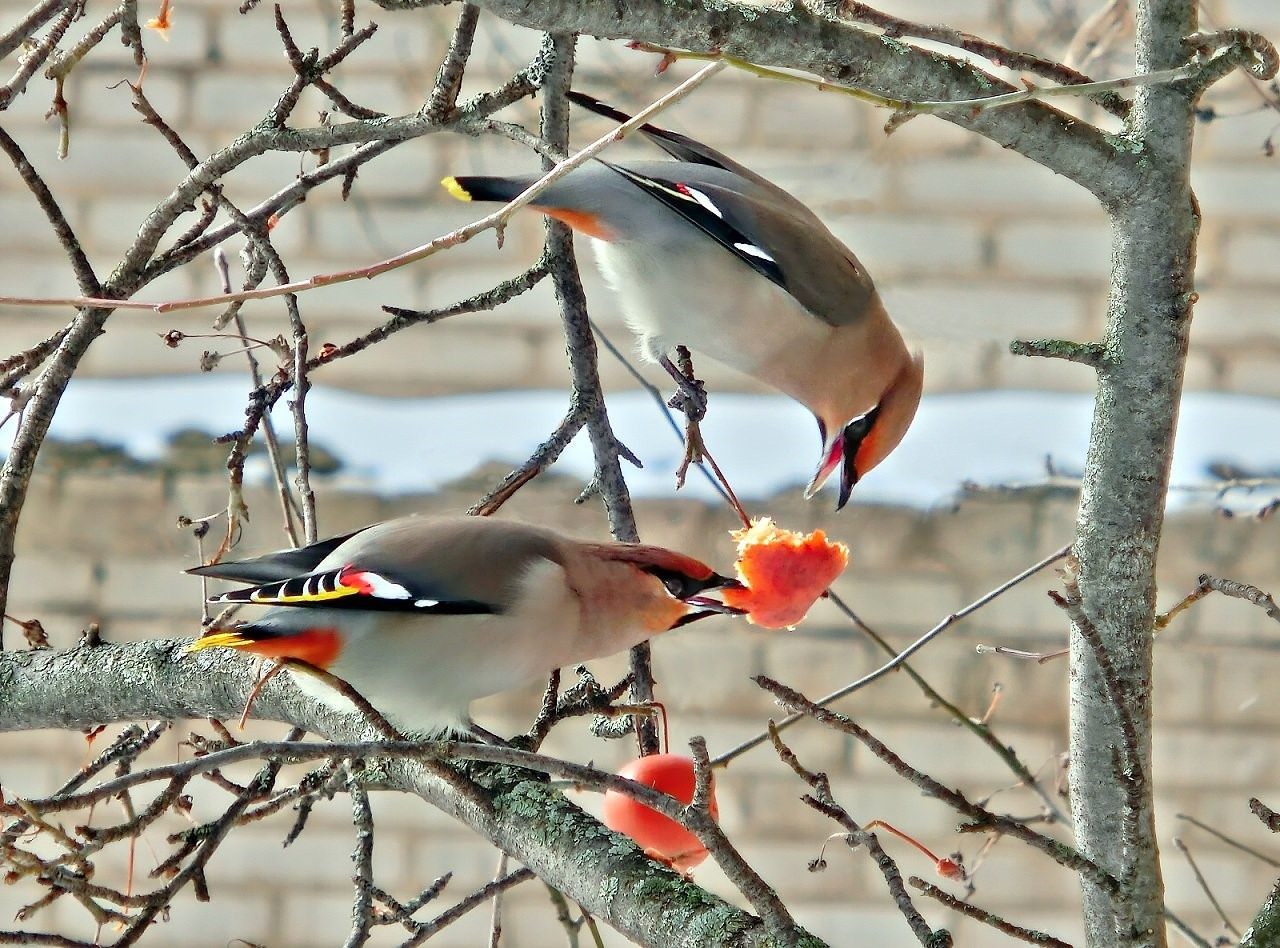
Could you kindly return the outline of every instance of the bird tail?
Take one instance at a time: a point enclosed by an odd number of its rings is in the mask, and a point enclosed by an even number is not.
[[[450,195],[461,201],[508,202],[528,188],[533,179],[489,176],[450,176],[443,179],[441,184]]]
[[[330,538],[300,549],[277,551],[251,559],[214,563],[188,569],[187,573],[207,577],[259,584],[288,579],[312,571],[335,549],[356,534],[351,533]]]
[[[212,630],[187,646],[187,653],[202,651],[209,648],[228,648],[267,658],[292,658],[325,669],[336,660],[342,649],[341,635],[336,628],[317,624],[293,628],[283,627],[267,622],[242,622],[226,628]]]

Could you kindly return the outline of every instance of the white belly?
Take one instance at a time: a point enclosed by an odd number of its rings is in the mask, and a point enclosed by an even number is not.
[[[579,600],[566,586],[561,568],[545,560],[523,577],[526,590],[537,590],[521,597],[522,607],[518,613],[492,615],[424,616],[385,613],[350,616],[344,624],[345,639],[342,653],[328,670],[351,685],[399,729],[415,735],[436,732],[465,723],[471,701],[533,682],[556,667],[594,657],[584,645]],[[293,676],[302,690],[335,708],[350,711],[350,703],[319,680],[300,671]]]
[[[619,297],[625,321],[638,336],[644,356],[654,361],[681,343],[734,369],[769,380],[767,368],[779,351],[793,344],[820,340],[830,329],[806,312],[791,295],[697,233],[691,242],[683,239],[661,246],[648,243],[592,241],[600,270]]]

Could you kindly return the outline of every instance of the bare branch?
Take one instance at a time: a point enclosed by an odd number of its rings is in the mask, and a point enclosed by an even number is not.
[[[1175,846],[1184,856],[1192,870],[1198,884],[1208,899],[1224,925],[1237,939],[1241,939],[1241,932],[1233,924],[1225,913],[1220,903],[1214,895],[1189,849],[1180,837],[1174,837],[1173,841]]]
[[[898,774],[918,787],[926,794],[947,804],[972,821],[960,828],[962,832],[994,830],[1016,838],[1047,855],[1056,862],[1085,876],[1098,885],[1118,892],[1120,882],[1074,848],[1028,828],[1023,822],[996,814],[970,801],[959,791],[948,788],[910,765],[867,731],[847,717],[821,707],[794,690],[760,674],[752,678],[758,685],[773,694],[784,707],[795,709],[827,726],[853,736]]]
[[[1105,363],[1105,346],[1093,343],[1079,343],[1066,340],[1048,339],[1019,339],[1011,342],[1009,348],[1010,354],[1033,357],[1055,358],[1078,363],[1098,370]]]
[[[1072,548],[1068,545],[1051,554],[954,613],[950,614],[905,649],[897,653],[891,661],[853,682],[817,700],[817,706],[825,706],[858,690],[903,665],[910,656],[922,648],[956,622],[966,617],[1038,572],[1067,556]],[[768,733],[764,732],[718,756],[714,763],[721,764],[762,743],[768,739]],[[797,713],[788,716],[777,723],[777,729],[781,731],[808,715]],[[853,615],[846,605],[846,614]]]
[[[1012,924],[994,913],[957,898],[936,886],[918,877],[913,876],[908,880],[911,885],[932,898],[964,915],[982,922],[1011,937],[1036,945],[1046,946],[1046,948],[1072,948],[1069,944],[1052,936],[1033,930]]]
[[[652,943],[679,945],[684,935],[706,923],[734,933],[733,948],[762,948],[774,938],[758,919],[734,908],[650,861],[635,846],[621,852],[618,837],[600,831],[599,824],[538,780],[510,768],[472,768],[472,774],[483,779],[490,806],[481,806],[412,760],[429,755],[470,756],[524,767],[544,759],[506,748],[460,743],[367,744],[361,739],[374,733],[362,717],[344,715],[306,698],[279,675],[264,687],[255,704],[256,718],[292,721],[318,734],[359,743],[331,746],[309,742],[259,745],[260,749],[302,759],[335,756],[374,757],[395,750],[399,756],[385,759],[379,785],[406,790],[451,813],[625,935]],[[0,653],[0,731],[31,727],[70,727],[127,719],[234,718],[239,714],[253,681],[239,655],[215,655],[213,650],[187,655],[185,642],[149,641],[55,651]],[[556,774],[633,794],[651,807],[679,818],[685,808],[671,797],[614,775],[555,761]],[[213,763],[252,758],[256,752],[247,744],[224,751]],[[602,887],[598,867],[604,859],[613,869],[607,890]],[[820,943],[796,928],[796,939],[814,946]],[[202,758],[174,766],[204,766]],[[574,851],[573,861],[556,855]],[[655,876],[663,881],[659,892],[654,889]],[[163,767],[154,773],[173,775]]]

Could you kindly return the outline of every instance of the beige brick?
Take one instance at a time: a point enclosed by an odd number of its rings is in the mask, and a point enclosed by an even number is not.
[[[1012,784],[1009,774],[996,759],[980,751],[980,745],[968,738],[942,742],[938,740],[936,725],[911,722],[878,722],[868,728],[874,736],[905,759],[908,764],[949,786],[957,787],[973,800]],[[1012,747],[1032,769],[1062,750],[1059,739],[1039,731],[1001,723],[998,731],[1003,742]],[[865,751],[858,760],[858,773],[877,779],[890,779],[893,775],[892,769]]]
[[[366,259],[371,262],[408,251],[469,224],[497,209],[497,205],[454,201],[433,195],[430,201],[358,197],[344,204],[320,204],[311,209],[315,242],[310,249],[319,256],[351,262]],[[543,233],[540,215],[531,212],[517,216],[506,229],[502,248],[498,249],[493,232],[483,233],[411,266],[410,272],[429,278],[484,267],[501,267],[509,277],[535,262],[541,250]]]
[[[242,940],[252,943],[269,943],[275,930],[276,903],[268,893],[236,891],[226,886],[214,886],[211,892],[211,902],[198,902],[189,890],[185,890],[174,902],[167,918],[149,936],[158,942],[172,940],[168,943],[217,948]],[[219,860],[215,855],[212,865]]]
[[[705,737],[713,758],[765,732],[768,718],[779,720],[786,716],[766,692],[760,690],[760,711],[750,717],[720,718],[706,714],[683,714],[671,720],[671,748],[685,748],[690,736],[699,734]],[[806,766],[833,774],[849,772],[854,748],[846,736],[802,720],[784,732],[786,743]],[[739,755],[729,764],[724,776],[716,776],[722,782],[725,794],[732,794],[735,781],[751,781],[763,775],[776,778],[789,772],[779,760],[769,743],[765,742]]]
[[[1192,334],[1194,343],[1216,345],[1245,343],[1255,345],[1262,340],[1274,339],[1277,315],[1274,294],[1260,291],[1236,290],[1223,286],[1210,289],[1203,293],[1196,307]]]
[[[1216,86],[1213,97],[1203,102],[1216,110],[1218,117],[1210,123],[1200,123],[1196,133],[1196,152],[1198,157],[1216,162],[1267,162],[1265,148],[1269,137],[1274,145],[1274,123],[1268,119],[1269,109],[1263,108],[1258,88],[1249,81],[1237,81],[1234,75]],[[1244,80],[1246,76],[1241,71],[1239,78]]]
[[[79,295],[79,288],[71,265],[56,255],[42,258],[15,253],[4,255],[0,260],[0,282],[5,288],[7,295],[30,297],[62,297]],[[15,309],[12,314],[40,320],[41,330],[18,344],[23,348],[33,345],[50,333],[44,331],[46,317],[51,315],[64,326],[72,314],[70,306],[44,308]],[[5,319],[12,318],[6,307]]]
[[[242,828],[228,837],[209,864],[207,875],[211,886],[261,888],[286,872],[294,885],[321,888],[346,885],[354,870],[350,856],[354,847],[354,835],[349,823],[345,828],[309,827],[288,847],[282,847],[282,840],[292,824],[291,814]],[[376,832],[373,858],[375,878],[401,878],[409,869],[407,841],[402,834]],[[321,807],[349,811],[346,797]]]
[[[334,886],[332,883],[324,888],[289,892],[283,901],[280,926],[281,938],[277,944],[291,948],[305,948],[337,942],[345,938],[351,926],[351,892],[349,886]]]
[[[1280,232],[1273,227],[1245,228],[1233,229],[1228,236],[1227,249],[1223,256],[1224,269],[1239,280],[1273,285],[1277,282],[1276,261],[1280,259]]]
[[[1213,687],[1211,699],[1205,702],[1204,715],[1199,720],[1212,719],[1228,726],[1273,725],[1280,719],[1280,711],[1272,700],[1274,676],[1278,663],[1277,657],[1265,649],[1217,649],[1216,660],[1205,668],[1206,676],[1212,675]]]
[[[749,142],[757,142],[767,148],[804,142],[806,138],[802,107],[791,113],[798,121],[782,141],[760,125],[761,106],[754,92],[763,91],[751,78],[734,82],[715,83],[705,86],[661,116],[658,123],[732,154]],[[614,102],[627,112],[634,112],[656,93],[657,89],[646,89],[640,101],[630,96],[625,104]],[[655,151],[651,145],[647,150],[652,157]]]
[[[79,610],[88,607],[95,597],[94,558],[72,554],[65,550],[57,554],[37,552],[24,553],[15,560],[11,581],[15,610],[36,611],[52,607]]]
[[[762,88],[749,79],[746,87],[739,84],[735,91],[741,100],[740,112],[751,116],[749,141],[753,146],[779,148],[809,148],[834,151],[860,147],[878,137],[874,132],[881,117],[877,111],[845,97],[825,95],[813,88],[778,85]],[[695,128],[717,127],[715,117],[708,115],[704,124]]]
[[[89,127],[74,130],[67,159],[54,162],[53,130],[48,131],[32,157],[43,166],[41,170],[50,189],[57,195],[95,195],[103,193],[142,195],[158,199],[167,194],[186,173],[186,166],[170,146],[159,134],[140,126],[145,133],[122,135],[115,130]]]
[[[141,115],[133,108],[131,87],[122,80],[136,81],[137,69],[130,53],[126,61],[112,67],[91,57],[85,65],[93,64],[91,69],[79,68],[72,74],[76,82],[66,93],[73,126],[73,136],[80,127],[114,127],[120,135],[155,136],[155,131],[141,124]],[[149,60],[143,88],[147,99],[159,114],[174,128],[183,129],[186,124],[186,79],[180,74],[156,68],[153,60]]]
[[[990,26],[990,17],[989,5],[983,0],[956,0],[942,8],[932,0],[904,0],[894,7],[893,16],[907,20],[930,24],[944,22],[950,27],[967,30],[984,30]]]
[[[1251,723],[1266,719],[1266,713],[1241,713],[1247,704],[1258,699],[1255,679],[1253,689],[1248,688],[1251,676],[1248,670],[1239,667],[1243,662],[1229,662],[1218,650],[1171,643],[1162,648],[1158,640],[1155,656],[1154,715],[1159,727],[1168,724],[1193,724],[1215,721],[1226,723]],[[1221,689],[1232,678],[1241,686],[1239,690],[1224,693]],[[1228,672],[1228,664],[1236,666]]]
[[[67,476],[61,480],[57,496],[37,511],[27,510],[39,527],[23,534],[23,548],[65,554],[66,549],[75,548],[98,557],[128,553],[167,553],[176,549],[165,529],[171,523],[157,512],[163,503],[163,484],[152,474],[102,473],[95,476]]]
[[[1225,15],[1231,22],[1238,22],[1249,29],[1262,31],[1273,35],[1280,27],[1280,12],[1267,0],[1229,0]]]
[[[1194,607],[1200,614],[1195,617],[1197,630],[1204,639],[1215,642],[1229,642],[1235,644],[1261,644],[1275,640],[1276,624],[1263,610],[1245,601],[1221,596],[1208,596]]]
[[[334,362],[325,372],[325,383],[340,386],[358,384],[362,390],[375,394],[433,394],[472,390],[491,390],[504,387],[513,379],[525,377],[533,362],[535,351],[529,340],[518,334],[494,332],[477,324],[467,325],[459,323],[455,326],[443,324],[400,333],[393,348],[380,347],[367,351],[363,359]],[[375,365],[382,376],[372,380],[368,374]],[[335,332],[332,336],[342,340],[346,335]]]
[[[269,10],[258,8],[245,15],[238,14],[233,6],[218,9],[216,5],[208,14],[211,42],[218,62],[236,68],[252,65],[261,72],[273,77],[289,77],[290,70],[280,37],[274,27]],[[337,17],[327,16],[314,4],[294,4],[284,11],[290,31],[299,47],[305,51],[312,47],[319,47],[326,53],[337,38]]]
[[[1103,220],[1092,222],[1073,222],[1053,221],[1005,224],[997,231],[997,265],[1019,276],[1079,279],[1101,284],[1109,275],[1111,263],[1111,241],[1109,229]]]
[[[964,340],[997,341],[1004,347],[1013,338],[1030,336],[1071,337],[1085,328],[1086,312],[1080,296],[1073,292],[1038,286],[1011,284],[1007,281],[974,281],[922,282],[895,285],[885,291],[886,304],[897,322],[912,333],[931,338],[935,349],[939,341]]]
[[[152,69],[178,67],[189,69],[195,66],[209,67],[213,64],[210,54],[207,23],[202,13],[185,4],[171,12],[172,27],[165,40],[156,31],[143,29],[142,36],[149,60],[148,79]],[[137,74],[132,51],[118,42],[118,32],[114,32],[90,54],[88,61],[98,65],[109,63],[120,67],[123,75],[132,77]],[[158,8],[158,4],[152,4],[152,9],[139,5],[139,20],[145,24]]]
[[[1190,848],[1197,865],[1223,909],[1242,928],[1263,903],[1275,881],[1273,873],[1261,863],[1237,853],[1215,852],[1181,831],[1179,835]],[[1167,905],[1179,913],[1203,910],[1206,898],[1203,889],[1183,855],[1171,844],[1164,844],[1162,863]],[[1212,931],[1221,926],[1220,919],[1217,924],[1204,927],[1200,931]]]
[[[101,563],[102,585],[98,592],[100,607],[109,614],[152,616],[156,615],[197,614],[199,609],[199,592],[180,577],[178,564],[167,558],[149,558],[125,556],[115,556]]]
[[[1182,786],[1198,788],[1259,785],[1277,780],[1274,756],[1257,736],[1240,730],[1165,728],[1157,731],[1154,738],[1154,774],[1156,782],[1170,788]],[[1221,765],[1206,766],[1206,761],[1223,761]]]
[[[1253,163],[1200,165],[1192,167],[1192,182],[1205,216],[1222,215],[1243,218],[1270,217],[1270,210],[1280,202],[1280,184],[1271,165],[1260,161]]]
[[[833,945],[863,944],[890,946],[909,945],[913,937],[902,914],[886,902],[878,903],[821,902],[813,900],[789,906],[798,921],[816,936]],[[921,910],[934,926],[953,927],[954,917],[945,915],[930,905],[918,904],[917,908]]]
[[[923,277],[938,273],[956,272],[967,274],[985,269],[987,252],[984,228],[970,216],[864,214],[854,213],[837,217],[824,214],[825,222],[835,235],[851,247],[870,272],[879,279],[888,274]]]
[[[495,17],[482,17],[477,30],[471,61],[478,67],[476,77],[506,77],[530,61],[538,52],[541,35],[535,31],[512,26]]]
[[[0,777],[3,781],[7,800],[16,797],[38,797],[50,794],[68,778],[74,766],[63,759],[52,758],[45,754],[34,751],[20,754],[6,754],[0,765]]]
[[[1280,394],[1280,380],[1270,373],[1269,368],[1275,365],[1274,347],[1267,341],[1262,345],[1232,353],[1225,388],[1245,394],[1267,396],[1273,397]]]
[[[1033,206],[1039,211],[1068,211],[1094,214],[1097,205],[1092,196],[1080,186],[1032,162],[1020,158],[999,156],[989,150],[986,154],[972,159],[938,158],[909,162],[899,169],[900,197],[908,206],[932,213],[956,209],[975,211],[1006,210],[1014,211]]]
[[[664,637],[655,653],[654,674],[663,695],[680,695],[682,711],[689,712],[749,713],[760,706],[750,677],[760,671],[760,661],[749,640],[726,621],[711,631],[694,630]],[[699,625],[708,625],[712,620],[705,620]]]
[[[1017,356],[1005,358],[1005,353],[1001,353],[995,370],[988,381],[1002,389],[1016,391],[1041,391],[1093,393],[1096,389],[1097,376],[1093,370],[1086,366],[1060,359],[1021,357]],[[1197,363],[1207,370],[1200,374],[1201,387],[1213,389],[1219,387],[1208,380],[1212,376],[1207,359]],[[1092,331],[1078,331],[1071,334],[1072,340],[1084,342],[1097,341],[1098,335]],[[1020,334],[1021,338],[1034,338],[1040,336],[1035,329]],[[929,367],[931,371],[936,360],[931,358]]]
[[[0,189],[0,218],[5,224],[0,230],[0,246],[11,252],[15,249],[28,253],[33,251],[58,252],[61,246],[40,206],[31,194],[16,190],[11,192]],[[73,205],[62,210],[71,216],[73,230],[80,223],[77,208]],[[7,319],[12,318],[9,310],[6,314]]]
[[[885,573],[850,571],[836,583],[837,591],[854,610],[876,628],[912,630],[919,634],[965,602],[956,581],[943,576],[890,571]]]
[[[885,201],[891,186],[891,170],[881,165],[865,152],[854,152],[805,154],[792,151],[752,149],[735,152],[734,157],[813,208],[821,216],[826,217],[826,207],[830,201],[832,212],[868,209]]]
[[[1028,580],[984,606],[965,622],[963,634],[992,645],[1037,642],[1048,651],[1061,645],[1067,626],[1061,611],[1047,596],[1048,589],[1058,587],[1058,581],[1050,569],[1042,575]],[[972,590],[973,602],[986,590]]]
[[[986,144],[984,139],[961,127],[938,117],[922,115],[900,126],[887,135],[883,130],[890,113],[876,109],[869,114],[868,138],[870,146],[876,150],[880,161],[886,164],[895,165],[919,159],[923,156],[945,156],[959,157],[980,155]]]

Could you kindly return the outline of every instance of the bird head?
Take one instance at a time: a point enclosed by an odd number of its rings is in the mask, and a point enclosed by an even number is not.
[[[805,498],[811,498],[837,468],[842,468],[837,510],[845,506],[857,481],[888,456],[900,443],[916,414],[923,388],[923,354],[918,352],[907,356],[875,404],[851,417],[847,413],[815,412],[823,444],[822,454],[817,471],[805,491]]]
[[[742,615],[744,610],[728,605],[703,593],[724,589],[741,589],[744,585],[736,579],[719,574],[699,563],[697,564],[707,570],[706,575],[696,575],[681,569],[673,569],[661,566],[650,566],[642,569],[659,580],[670,597],[694,608],[678,619],[672,629],[714,614]]]
[[[612,544],[595,546],[595,551],[604,559],[629,563],[635,569],[656,581],[647,585],[642,594],[656,614],[661,612],[666,628],[673,629],[713,614],[741,615],[743,610],[725,604],[706,594],[720,589],[743,588],[739,580],[718,573],[699,560],[666,548],[639,544]],[[669,604],[672,609],[661,606],[661,602]],[[677,603],[687,607],[680,610]]]

